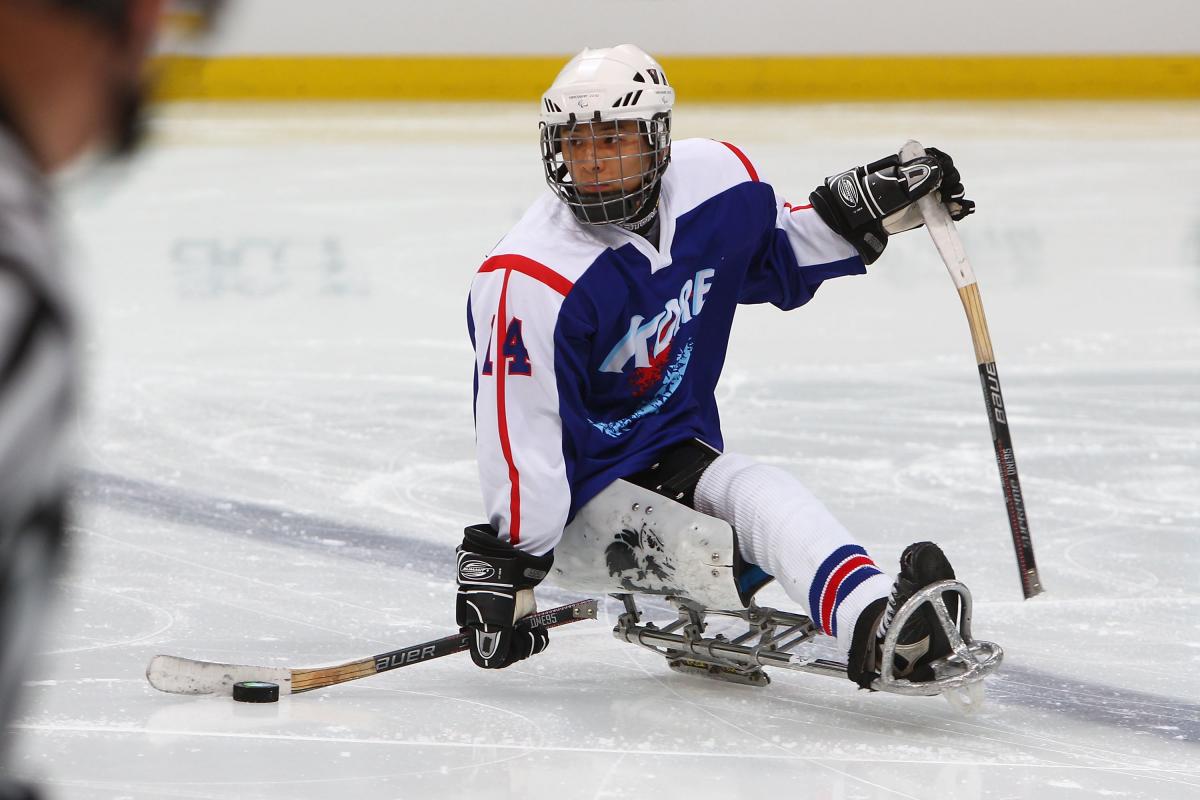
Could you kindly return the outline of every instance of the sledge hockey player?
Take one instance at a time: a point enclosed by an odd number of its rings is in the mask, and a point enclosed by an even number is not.
[[[35,797],[34,789],[8,782],[9,725],[16,710],[21,679],[45,619],[51,584],[62,556],[69,464],[66,441],[77,390],[77,321],[54,227],[54,200],[47,177],[94,147],[103,146],[127,155],[137,142],[145,86],[144,65],[161,22],[165,0],[0,0],[0,800]],[[215,0],[191,0],[197,22],[214,12]]]
[[[737,304],[769,303],[787,311],[807,303],[825,280],[861,273],[882,254],[890,235],[921,225],[916,199],[936,191],[956,221],[973,212],[950,156],[936,150],[903,164],[895,154],[827,177],[802,205],[785,202],[737,145],[706,139],[671,140],[674,90],[660,65],[642,50],[629,45],[584,51],[570,60],[541,99],[540,140],[548,190],[483,261],[469,291],[468,326],[475,349],[475,408],[478,466],[488,522],[468,528],[458,552],[457,622],[474,632],[470,655],[479,667],[502,668],[547,648],[547,631],[535,625],[516,635],[515,622],[534,612],[533,590],[553,565],[555,548],[577,514],[618,478],[652,490],[733,526],[739,560],[739,592],[746,597],[773,576],[845,655],[849,680],[866,689],[880,673],[880,645],[897,608],[930,583],[954,578],[953,568],[936,544],[922,541],[905,548],[894,583],[833,515],[792,474],[724,449],[714,394]],[[933,679],[929,663],[951,650],[928,602],[900,630],[893,672],[915,682]],[[958,600],[945,601],[953,616]]]

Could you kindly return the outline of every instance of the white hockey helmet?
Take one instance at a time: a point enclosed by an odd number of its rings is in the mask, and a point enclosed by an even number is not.
[[[609,48],[585,49],[568,62],[542,97],[541,120],[541,150],[547,182],[581,223],[602,224],[626,222],[652,212],[657,202],[661,179],[670,159],[671,112],[676,95],[659,63],[635,45],[625,44]],[[597,192],[583,192],[576,187],[564,157],[562,144],[564,136],[578,137],[581,126],[591,131],[596,123],[624,121],[637,121],[639,131],[644,137],[644,168],[639,168],[640,183],[634,189],[623,188],[632,176],[625,174],[611,182],[613,189]],[[623,154],[615,159],[623,167],[632,161]]]

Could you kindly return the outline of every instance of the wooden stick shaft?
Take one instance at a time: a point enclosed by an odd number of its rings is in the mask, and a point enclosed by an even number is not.
[[[468,634],[459,633],[399,650],[332,667],[320,668],[292,669],[292,694],[321,688],[374,675],[380,672],[464,651],[470,646]]]
[[[953,222],[939,199],[927,194],[918,201],[928,231],[958,291],[968,320],[986,406],[1024,598],[1029,598],[1043,591],[1034,556],[1031,537],[1022,493],[990,336],[975,276]],[[925,151],[918,142],[909,141],[899,153],[904,161],[925,155]]]
[[[1043,591],[1036,564],[1005,406],[989,334],[977,283],[972,283],[959,290],[970,327],[997,464],[1024,597],[1028,599]]]
[[[977,364],[994,363],[995,360],[991,341],[977,283],[972,283],[958,290],[967,317],[974,347]]]
[[[449,636],[332,667],[291,670],[291,692],[295,694],[371,676],[383,672],[469,650],[470,635],[460,632]],[[520,621],[526,625],[535,624],[550,628],[585,619],[596,619],[598,605],[596,600],[584,600],[537,613]]]

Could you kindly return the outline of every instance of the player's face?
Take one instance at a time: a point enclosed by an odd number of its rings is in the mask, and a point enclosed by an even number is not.
[[[631,120],[579,124],[564,128],[561,134],[563,158],[577,190],[587,194],[634,191],[640,187],[645,175],[653,168],[653,160],[647,139],[640,131],[638,122]]]

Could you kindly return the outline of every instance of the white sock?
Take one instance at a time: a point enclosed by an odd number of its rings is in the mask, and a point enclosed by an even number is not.
[[[695,493],[696,510],[724,520],[736,529],[741,557],[773,575],[790,598],[803,606],[816,624],[828,635],[835,636],[841,652],[848,653],[856,621],[868,604],[891,593],[891,583],[851,534],[802,483],[782,469],[760,464],[743,455],[727,453],[718,457],[702,475]]]

